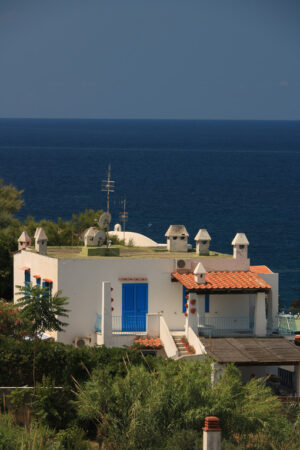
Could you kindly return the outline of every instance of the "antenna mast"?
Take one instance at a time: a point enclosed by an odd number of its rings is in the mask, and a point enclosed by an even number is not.
[[[108,167],[108,171],[107,180],[102,180],[102,189],[100,189],[104,192],[107,192],[107,213],[111,212],[110,211],[110,193],[115,191],[115,181],[112,181],[111,178],[111,166],[109,163]]]
[[[120,214],[120,221],[122,222],[123,226],[123,234],[124,244],[125,242],[125,231],[126,223],[128,220],[128,212],[126,210],[126,199],[125,197],[122,203],[123,203],[123,210]]]

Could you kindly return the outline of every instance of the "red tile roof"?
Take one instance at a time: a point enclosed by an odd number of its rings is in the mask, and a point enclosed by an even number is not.
[[[51,283],[53,282],[54,281],[48,278],[43,278],[44,281],[50,283]]]
[[[260,273],[265,273],[265,274],[269,273],[273,273],[267,266],[263,265],[258,265],[260,266],[250,266],[250,270],[253,272]]]
[[[258,291],[256,290],[267,291],[272,287],[266,282],[256,273],[249,271],[245,272],[206,272],[206,283],[201,284],[195,283],[194,274],[192,273],[179,274],[178,272],[172,273],[172,277],[176,279],[189,290],[208,291],[225,291],[229,290],[238,291],[249,290]]]
[[[140,338],[142,337],[135,339],[133,343],[138,344],[142,346],[156,348],[160,348],[163,346],[161,341],[160,338]]]

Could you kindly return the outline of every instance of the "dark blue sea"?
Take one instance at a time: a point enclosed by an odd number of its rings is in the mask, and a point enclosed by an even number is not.
[[[165,241],[164,234],[170,224],[185,224],[189,233],[191,244],[199,228],[207,228],[212,238],[212,249],[227,253],[232,251],[231,242],[236,232],[245,232],[250,242],[249,252],[252,264],[267,264],[272,270],[280,272],[280,287],[281,305],[286,306],[294,299],[300,299],[300,122],[238,121],[218,121],[58,120],[28,120],[1,119],[0,124],[0,178],[24,190],[25,204],[18,216],[23,219],[30,214],[36,218],[69,219],[71,215],[87,208],[100,209],[106,207],[105,194],[101,192],[101,180],[106,178],[108,162],[112,168],[112,178],[116,183],[116,189],[112,196],[113,223],[119,222],[122,200],[126,195],[129,218],[127,228],[147,235],[160,243]]]

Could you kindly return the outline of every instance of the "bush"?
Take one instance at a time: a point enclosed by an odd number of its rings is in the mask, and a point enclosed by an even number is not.
[[[64,429],[57,433],[54,441],[56,445],[54,446],[58,450],[86,450],[90,448],[90,447],[86,441],[84,441],[85,433],[82,429],[76,426],[75,426]]]
[[[65,388],[64,389],[56,387],[50,378],[44,376],[42,383],[37,385],[32,395],[31,405],[31,410],[41,424],[48,426],[51,428],[60,429],[68,426],[70,422],[74,422],[74,418],[76,413],[72,403],[73,395],[69,389]]]
[[[14,424],[12,416],[8,414],[2,414],[0,417],[0,450],[33,449],[47,449],[53,448],[50,445],[54,435],[48,428],[42,427],[34,421],[28,429]]]
[[[113,449],[171,448],[177,442],[175,448],[199,448],[205,416],[215,415],[220,418],[223,438],[227,439],[232,446],[239,445],[246,447],[249,442],[253,442],[253,448],[281,448],[283,442],[291,444],[293,439],[296,444],[300,431],[298,423],[291,425],[283,413],[281,403],[260,380],[252,380],[245,385],[242,384],[239,369],[228,365],[217,384],[211,385],[211,368],[210,361],[182,361],[159,360],[155,371],[142,366],[130,366],[125,378],[113,377],[104,369],[95,370],[91,378],[83,387],[78,389],[78,415],[82,418],[95,421],[98,427],[98,439],[100,444],[106,445]],[[267,443],[268,447],[263,447]]]
[[[48,376],[56,386],[74,386],[73,378],[79,382],[83,382],[89,378],[89,374],[97,367],[106,367],[107,372],[114,376],[125,376],[127,372],[126,364],[141,365],[147,365],[151,368],[155,367],[156,359],[150,356],[144,357],[139,351],[128,349],[97,347],[85,347],[77,349],[70,345],[65,345],[61,343],[53,342],[38,341],[37,345],[36,368],[36,380],[41,384],[44,375]],[[33,341],[20,341],[4,336],[0,336],[0,386],[33,386],[32,372],[34,345]]]

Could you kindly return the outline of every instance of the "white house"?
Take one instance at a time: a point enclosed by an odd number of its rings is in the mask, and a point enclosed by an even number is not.
[[[204,354],[212,353],[211,341],[222,342],[234,342],[241,347],[240,339],[250,339],[249,346],[259,344],[261,349],[272,339],[276,347],[284,346],[283,355],[290,354],[288,358],[281,357],[259,361],[261,365],[294,364],[297,368],[300,361],[300,350],[286,339],[274,336],[277,331],[278,297],[278,275],[265,266],[251,266],[248,257],[249,242],[243,233],[238,233],[232,241],[233,251],[230,256],[209,250],[210,236],[206,230],[200,230],[196,236],[197,252],[188,246],[188,233],[183,225],[171,225],[166,233],[167,241],[166,246],[158,245],[139,247],[121,247],[118,256],[88,256],[90,252],[83,252],[80,247],[61,248],[57,247],[45,247],[45,236],[39,231],[43,239],[41,251],[24,246],[14,255],[14,286],[30,282],[45,285],[54,292],[61,290],[69,299],[69,323],[64,332],[58,332],[53,337],[58,341],[70,344],[80,339],[92,345],[118,346],[131,344],[138,335],[160,338],[169,357],[200,357]],[[248,366],[258,362],[253,355],[247,356],[241,365]],[[182,338],[194,349],[194,355],[190,356],[185,349]],[[18,302],[18,294],[16,288],[14,299]],[[139,235],[140,242],[149,242]],[[300,392],[300,373],[297,381]],[[222,365],[221,357],[214,356]]]

